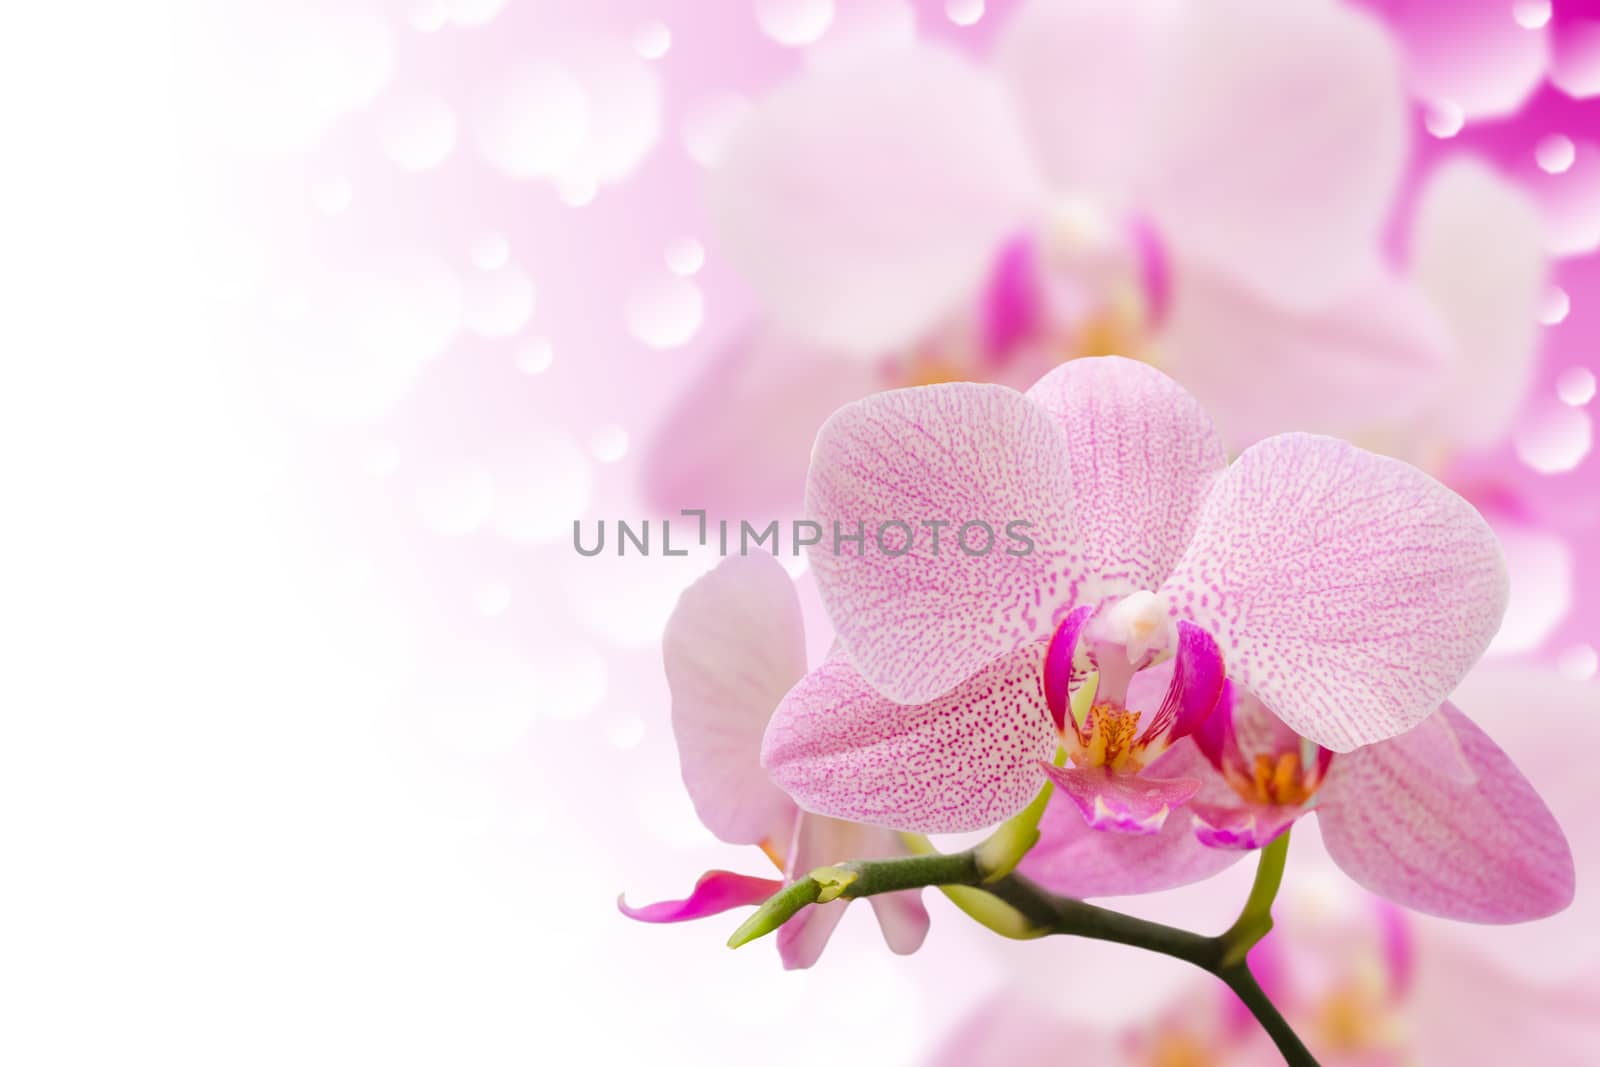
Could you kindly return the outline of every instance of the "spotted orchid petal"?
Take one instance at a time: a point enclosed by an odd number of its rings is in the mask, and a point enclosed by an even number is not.
[[[1241,448],[1271,434],[1294,430],[1349,436],[1372,435],[1420,414],[1439,392],[1438,382],[1451,362],[1451,341],[1442,321],[1419,287],[1411,282],[1385,274],[1368,279],[1335,300],[1309,310],[1270,300],[1202,263],[1179,262],[1172,306],[1161,340],[1166,368],[1194,392],[1230,443]]]
[[[1264,847],[1283,833],[1303,811],[1300,806],[1258,805],[1239,805],[1235,797],[1235,803],[1222,805],[1191,804],[1189,810],[1192,815],[1193,833],[1197,840],[1206,847],[1224,850],[1250,850]]]
[[[1024,807],[1044,783],[1039,761],[1052,754],[1057,743],[1039,679],[1042,650],[1037,644],[1001,658],[938,699],[921,705],[898,705],[878,694],[838,651],[791,690],[769,724],[761,759],[768,773],[804,810],[832,817],[917,832],[961,832],[998,823]]]
[[[1161,831],[1170,813],[1188,802],[1204,784],[1196,778],[1155,778],[1148,773],[1137,775],[1119,775],[1105,768],[1062,768],[1043,763],[1043,769],[1063,796],[1075,805],[1088,826],[1094,829],[1141,835],[1155,834]]]
[[[1369,16],[1333,3],[1262,4],[1244,0],[1216,0],[1190,6],[1165,71],[1167,90],[1154,117],[1147,182],[1149,206],[1164,234],[1186,261],[1204,260],[1281,303],[1310,308],[1330,301],[1369,273],[1405,162],[1409,116],[1399,59],[1387,35]]]
[[[618,897],[618,909],[634,920],[652,923],[673,923],[697,919],[724,912],[736,907],[759,904],[783,888],[782,881],[754,877],[721,870],[712,870],[701,876],[688,898],[681,900],[659,902],[636,907],[629,906],[623,897]]]
[[[880,387],[876,369],[867,362],[799,341],[768,325],[749,329],[724,348],[667,413],[645,454],[641,477],[647,501],[669,515],[685,508],[706,510],[713,515],[747,517],[793,513],[798,507],[816,428],[840,406]]]
[[[684,591],[664,634],[664,659],[672,700],[672,721],[684,782],[702,823],[724,842],[746,844],[787,840],[795,815],[794,803],[761,771],[759,756],[767,721],[788,690],[805,673],[805,645],[799,600],[787,574],[771,555],[755,554],[727,559]]]
[[[1573,856],[1555,818],[1509,758],[1471,720],[1447,702],[1438,711],[1475,778],[1464,782],[1459,766],[1434,767],[1439,738],[1425,733],[1416,741],[1411,733],[1334,759],[1318,811],[1323,840],[1332,859],[1358,883],[1407,907],[1448,918],[1485,923],[1520,922],[1555,914],[1572,901],[1575,880]]]
[[[977,290],[1001,241],[1028,221],[1040,189],[1019,123],[1002,87],[955,53],[928,45],[876,52],[871,60],[813,72],[780,88],[756,107],[735,132],[712,182],[711,207],[723,244],[784,328],[824,346],[869,355],[913,341],[944,313]]]
[[[1011,89],[1040,165],[1055,187],[1063,192],[1092,197],[1099,203],[1124,207],[1143,173],[1147,146],[1140,134],[1148,127],[1174,22],[1175,4],[1108,0],[1062,3],[1057,0],[1034,0],[1006,20],[994,59]]]
[[[1411,238],[1412,270],[1449,331],[1454,359],[1440,379],[1443,387],[1425,422],[1437,446],[1454,450],[1491,445],[1505,437],[1531,387],[1538,348],[1537,306],[1543,292],[1546,269],[1541,218],[1528,196],[1479,162],[1463,159],[1445,163],[1431,176],[1420,197]]]
[[[1507,596],[1504,562],[1485,521],[1460,497],[1413,467],[1331,438],[1287,433],[1247,449],[1219,480],[1206,502],[1195,537],[1162,591],[1174,614],[1195,622],[1216,637],[1232,675],[1296,732],[1341,753],[1400,734],[1424,720],[1480,656],[1498,627]]]
[[[893,701],[916,705],[941,696],[992,661],[1052,633],[1058,609],[1071,606],[1085,579],[1073,542],[1072,476],[1063,431],[1055,418],[1018,392],[999,385],[955,383],[881,393],[841,408],[822,428],[815,444],[807,488],[807,515],[822,526],[823,544],[809,556],[825,606],[854,665],[871,685]],[[1007,526],[1033,541],[1032,551],[1007,534]],[[838,540],[861,535],[862,545]]]
[[[1052,370],[1027,391],[1027,397],[1060,420],[1066,435],[1075,499],[1077,536],[1091,580],[1080,595],[1082,603],[1156,587],[1171,572],[1193,532],[1208,491],[1228,463],[1224,445],[1199,403],[1171,378],[1146,364],[1116,357],[1075,359]]]
[[[1089,827],[1076,803],[1064,796],[1052,799],[1040,822],[1040,839],[1019,865],[1020,872],[1055,892],[1079,898],[1153,892],[1204,880],[1238,861],[1242,854],[1206,848],[1197,841],[1183,815],[1167,818],[1158,832],[1151,834],[1104,833]],[[1180,741],[1145,769],[1159,779],[1196,779],[1204,783],[1189,803],[1200,801],[1224,802],[1234,797],[1232,791],[1207,765],[1192,741]]]

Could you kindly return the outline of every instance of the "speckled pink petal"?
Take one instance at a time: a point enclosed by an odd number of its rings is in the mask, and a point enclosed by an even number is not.
[[[1059,610],[1073,606],[1083,581],[1073,542],[1073,489],[1065,435],[1057,419],[1013,389],[998,385],[954,383],[877,394],[842,408],[821,428],[814,448],[807,490],[807,515],[822,526],[822,542],[808,551],[820,592],[840,639],[860,673],[885,696],[900,703],[921,703],[945,693],[994,660],[1053,631]]]
[[[1172,570],[1193,532],[1207,493],[1228,462],[1223,443],[1199,403],[1173,380],[1147,364],[1112,356],[1072,360],[1054,369],[1028,390],[1027,397],[1057,417],[1066,431],[1076,503],[1076,526],[1090,580],[1082,596],[1085,603],[1156,587]]]
[[[1438,709],[1477,780],[1463,783],[1458,768],[1437,769],[1430,761],[1437,749],[1432,740],[1414,744],[1411,733],[1334,759],[1323,791],[1318,821],[1329,856],[1358,883],[1407,907],[1448,918],[1485,923],[1519,922],[1548,916],[1568,906],[1575,890],[1573,856],[1557,823],[1531,785],[1490,738],[1451,704]]]
[[[1455,493],[1408,464],[1366,452],[1338,439],[1287,433],[1247,449],[1220,480],[1207,500],[1194,540],[1162,590],[1175,615],[1192,619],[1217,637],[1231,675],[1299,734],[1341,753],[1400,734],[1426,718],[1480,656],[1498,627],[1507,597],[1505,568],[1498,545],[1483,518]]]
[[[1201,844],[1214,849],[1235,850],[1250,850],[1264,847],[1287,830],[1303,811],[1300,807],[1272,805],[1240,805],[1236,796],[1232,804],[1219,805],[1192,803],[1189,808],[1194,835]]]
[[[672,721],[684,782],[702,822],[718,837],[731,843],[754,844],[773,838],[784,844],[794,817],[794,805],[760,767],[761,742],[768,720],[789,688],[805,673],[805,646],[799,601],[787,572],[768,554],[729,557],[685,591],[667,625],[663,641],[666,673],[672,696]]]
[[[838,651],[792,689],[769,724],[762,756],[767,772],[804,810],[834,817],[917,832],[956,832],[978,829],[999,822],[1025,807],[1045,781],[1037,763],[1053,753],[1057,739],[1045,704],[1040,675],[1043,646],[1037,644],[1000,659],[937,700],[922,705],[898,705],[877,694]]]
[[[1045,770],[1063,796],[1076,806],[1088,826],[1094,829],[1142,835],[1159,833],[1172,811],[1189,801],[1201,788],[1201,780],[1193,778],[1153,778],[1146,775],[1117,775],[1104,768],[1064,768],[1046,765]]]
[[[1198,843],[1183,812],[1167,819],[1158,833],[1143,835],[1098,832],[1088,826],[1075,803],[1064,797],[1053,797],[1040,823],[1041,839],[1024,858],[1018,870],[1053,891],[1078,898],[1154,892],[1204,880],[1238,861],[1243,854],[1207,848]],[[1194,778],[1204,782],[1191,804],[1200,799],[1223,803],[1234,796],[1232,790],[1211,770],[1192,742],[1184,739],[1145,769],[1147,773],[1163,778]]]
[[[782,881],[754,877],[721,870],[712,870],[701,876],[689,897],[682,900],[658,902],[637,907],[630,907],[622,896],[618,898],[618,909],[631,918],[648,923],[672,923],[697,919],[716,914],[738,907],[759,904],[783,888]]]
[[[836,408],[881,387],[875,363],[801,342],[767,324],[748,328],[725,347],[668,408],[642,455],[641,487],[650,506],[671,517],[683,509],[705,509],[713,516],[746,517],[763,525],[773,517],[798,514],[803,500],[805,477],[816,430]],[[691,546],[697,532],[695,519],[673,520],[673,550]]]

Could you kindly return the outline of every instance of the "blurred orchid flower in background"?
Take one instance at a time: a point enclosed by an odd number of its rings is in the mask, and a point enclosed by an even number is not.
[[[672,719],[684,781],[703,825],[724,842],[759,845],[787,879],[836,861],[906,854],[895,831],[804,813],[767,776],[760,765],[761,740],[769,718],[787,690],[805,674],[806,658],[800,603],[788,574],[770,555],[730,556],[685,591],[666,629],[664,655],[672,699]],[[743,905],[758,904],[783,887],[783,882],[712,870],[701,878],[687,899],[635,908],[618,902],[625,914],[646,922],[674,922],[700,918]],[[780,930],[777,945],[786,968],[805,968],[817,961],[849,901],[836,900],[809,909]],[[929,920],[917,889],[873,897],[870,902],[892,952],[914,953],[926,936]]]
[[[1528,385],[1544,266],[1539,219],[1524,195],[1479,162],[1455,160],[1432,176],[1411,222],[1409,265],[1385,254],[1383,242],[1406,168],[1409,118],[1401,54],[1370,15],[1319,0],[1295,3],[1032,3],[1013,14],[984,67],[929,44],[884,49],[803,75],[766,98],[738,129],[714,178],[711,200],[724,244],[771,314],[714,364],[668,419],[646,467],[647,488],[661,507],[767,508],[792,499],[817,423],[843,401],[878,389],[943,380],[996,380],[1023,387],[1064,358],[1112,353],[1158,362],[1211,410],[1232,449],[1286,429],[1356,436],[1403,458],[1432,461],[1503,437]]]

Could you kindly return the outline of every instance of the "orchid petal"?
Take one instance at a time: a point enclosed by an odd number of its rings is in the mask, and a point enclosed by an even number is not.
[[[1078,898],[1154,892],[1206,879],[1238,861],[1243,854],[1207,848],[1198,843],[1185,818],[1168,818],[1157,833],[1146,835],[1100,832],[1088,827],[1076,803],[1065,797],[1052,799],[1040,822],[1040,839],[1019,865],[1019,872],[1055,892]],[[1146,772],[1166,779],[1193,778],[1204,783],[1190,804],[1201,798],[1220,803],[1234,796],[1231,789],[1208,766],[1191,741],[1181,741],[1146,768]]]
[[[622,897],[618,897],[618,909],[631,918],[648,923],[673,923],[697,919],[727,911],[736,907],[760,904],[783,888],[782,881],[754,877],[721,870],[712,870],[701,876],[689,897],[682,900],[658,902],[638,907],[630,907]]]
[[[816,429],[836,408],[880,387],[877,371],[867,362],[800,342],[770,326],[752,327],[725,348],[672,405],[644,455],[642,478],[646,501],[665,513],[699,508],[713,515],[748,517],[793,513],[798,507]]]
[[[1174,5],[1113,0],[1062,3],[1057,0],[1035,0],[1007,19],[994,59],[1012,91],[1040,165],[1057,189],[1121,208],[1135,187],[1145,165],[1143,133],[1147,128],[1168,43]]]
[[[1212,714],[1222,694],[1226,679],[1223,659],[1214,638],[1197,626],[1181,619],[1177,626],[1177,649],[1172,676],[1161,703],[1139,740],[1142,745],[1164,739],[1168,741],[1188,736]]]
[[[784,968],[790,970],[809,968],[817,962],[850,901],[842,898],[827,903],[810,905],[780,928],[777,937],[777,945]]]
[[[1240,456],[1209,495],[1194,541],[1162,590],[1176,615],[1186,616],[1213,634],[1228,660],[1229,673],[1298,733],[1340,753],[1397,735],[1424,720],[1480,656],[1497,628],[1507,597],[1505,568],[1497,543],[1482,517],[1456,494],[1406,463],[1362,451],[1341,440],[1289,433],[1261,442]]]
[[[786,876],[793,880],[816,868],[853,860],[895,858],[907,853],[897,834],[885,829],[813,815],[802,815],[798,820]],[[887,944],[897,954],[909,954],[921,946],[930,922],[918,889],[876,895],[870,900]],[[786,938],[780,936],[779,947],[786,969],[810,967],[820,955],[848,900],[836,900],[820,907],[809,908],[795,919],[807,920]]]
[[[767,721],[787,691],[805,672],[805,647],[799,600],[787,573],[771,556],[757,554],[727,558],[683,592],[663,637],[665,667],[672,698],[672,721],[684,782],[702,822],[716,836],[731,843],[754,844],[770,839],[785,840],[794,817],[794,805],[760,769],[760,750]]]
[[[762,758],[768,774],[806,810],[837,818],[920,832],[960,832],[992,825],[1022,809],[1044,783],[1037,761],[1050,756],[1057,744],[1040,682],[1041,650],[1036,644],[999,660],[937,700],[922,705],[898,705],[880,696],[837,651],[789,692],[768,727]]]
[[[1156,834],[1161,830],[1172,810],[1188,802],[1202,786],[1202,781],[1194,778],[1159,779],[1143,775],[1117,775],[1104,768],[1062,768],[1044,764],[1043,769],[1065,797],[1071,801],[1091,828],[1139,835]]]
[[[742,268],[778,321],[793,333],[825,346],[868,355],[912,341],[942,314],[976,291],[1000,242],[1026,222],[1038,197],[1037,178],[1015,115],[1001,87],[955,53],[930,46],[880,52],[871,61],[811,73],[775,91],[736,129],[712,184],[711,201],[717,227],[729,254]]]
[[[1600,685],[1593,680],[1573,680],[1546,666],[1484,664],[1472,671],[1450,699],[1468,712],[1531,781],[1568,836],[1580,886],[1600,885],[1600,820],[1594,819],[1595,775],[1586,753],[1600,751]],[[1562,914],[1525,927],[1475,929],[1474,943],[1492,952],[1507,966],[1529,976],[1548,975],[1570,980],[1594,964],[1593,931],[1600,928],[1600,894],[1584,891]]]
[[[1072,606],[1084,579],[1071,542],[1073,489],[1064,434],[1054,418],[1014,390],[996,385],[953,383],[877,394],[842,408],[822,427],[815,444],[807,490],[807,515],[822,526],[822,541],[809,555],[824,604],[855,666],[883,695],[899,703],[921,703],[941,695],[992,661],[1053,631],[1056,609]],[[1031,539],[1031,550],[1008,534],[1008,529]],[[859,546],[839,538],[863,536]]]
[[[1179,261],[1172,309],[1161,340],[1165,367],[1197,396],[1229,442],[1240,448],[1271,434],[1294,430],[1351,436],[1385,429],[1419,413],[1438,391],[1437,381],[1450,365],[1450,339],[1442,323],[1418,286],[1388,275],[1376,275],[1325,306],[1307,310],[1284,305],[1263,297],[1204,264]]]
[[[1168,575],[1190,539],[1208,491],[1227,464],[1225,448],[1202,407],[1178,383],[1146,364],[1116,357],[1076,359],[1054,369],[1028,390],[1027,397],[1059,419],[1065,431],[1078,507],[1075,517],[1086,569],[1093,578],[1082,596],[1085,603],[1155,587]]]
[[[1476,780],[1463,782],[1458,768],[1433,766],[1436,738],[1408,734],[1334,759],[1318,814],[1323,840],[1332,859],[1358,883],[1407,907],[1448,918],[1485,923],[1519,922],[1551,915],[1567,906],[1574,894],[1574,859],[1558,824],[1532,787],[1505,754],[1479,728],[1451,704],[1438,709]]]
[[[1083,628],[1095,611],[1093,606],[1085,605],[1073,610],[1057,629],[1048,646],[1043,669],[1043,683],[1046,702],[1058,732],[1065,730],[1069,721],[1078,730],[1076,721],[1070,716],[1071,684],[1077,669],[1075,665]]]
[[[1303,810],[1297,806],[1257,805],[1216,805],[1193,803],[1190,807],[1194,837],[1205,847],[1224,850],[1251,850],[1265,847],[1289,828]]]
[[[1405,161],[1409,113],[1397,54],[1383,30],[1368,16],[1335,4],[1267,4],[1238,0],[1191,5],[1166,71],[1168,90],[1157,113],[1152,138],[1150,208],[1165,235],[1187,259],[1203,259],[1261,293],[1303,308],[1325,303],[1369,272]]]
[[[1521,409],[1532,382],[1538,345],[1537,307],[1544,290],[1546,262],[1542,246],[1542,224],[1536,207],[1524,193],[1479,162],[1457,159],[1438,168],[1422,191],[1412,234],[1412,266],[1416,279],[1446,324],[1456,358],[1441,379],[1442,389],[1427,423],[1440,444],[1454,449],[1484,447],[1502,440]]]
[[[899,955],[908,955],[917,951],[925,940],[930,924],[928,912],[918,892],[907,891],[873,896],[870,900],[887,948]]]

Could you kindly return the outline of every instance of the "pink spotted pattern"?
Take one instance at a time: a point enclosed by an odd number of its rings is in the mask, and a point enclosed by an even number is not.
[[[824,542],[809,553],[830,616],[859,673],[889,699],[913,704],[941,696],[993,660],[1053,631],[1060,610],[1076,602],[1085,576],[1074,533],[1072,476],[1064,433],[1058,421],[1017,391],[997,385],[954,383],[877,394],[842,408],[823,426],[816,441],[807,489],[807,516],[822,525]],[[969,554],[960,547],[961,524],[986,521],[994,532],[994,543],[984,555]],[[832,544],[836,520],[846,535],[864,527],[867,545]],[[1005,537],[1010,522],[1026,523],[1033,550]],[[897,520],[912,525],[910,540],[899,526],[887,528],[887,552],[875,541],[880,524]],[[975,553],[988,542],[982,528],[967,528],[967,547]],[[945,522],[942,528],[927,527],[923,520]]]
[[[1331,438],[1289,433],[1263,441],[1240,456],[1209,494],[1191,545],[1161,590],[1175,616],[1189,617],[1217,637],[1231,674],[1300,734],[1340,753],[1393,736],[1423,721],[1480,656],[1498,627],[1508,593],[1500,547],[1482,518],[1460,497],[1413,467]]]
[[[1475,775],[1467,781],[1456,766],[1436,767],[1429,758],[1439,746],[1423,735],[1413,744],[1410,734],[1333,759],[1317,817],[1329,854],[1344,871],[1367,888],[1414,909],[1454,919],[1487,923],[1508,923],[1540,918],[1563,909],[1573,898],[1575,873],[1572,854],[1552,814],[1508,757],[1465,715],[1448,703],[1438,710]]]
[[[858,822],[926,832],[961,832],[992,825],[1025,806],[1045,780],[1038,763],[1053,753],[1056,741],[1041,682],[1042,644],[1036,644],[998,660],[939,699],[920,705],[898,705],[877,694],[838,651],[794,687],[776,712],[766,734],[762,762],[775,781],[808,811]]]
[[[1058,418],[1066,434],[1074,490],[1077,495],[1077,530],[1089,582],[1084,595],[1088,603],[1157,587],[1171,572],[1192,536],[1207,492],[1228,463],[1224,445],[1199,403],[1170,378],[1146,364],[1115,357],[1074,360],[1055,368],[1027,391],[1028,398]]]

